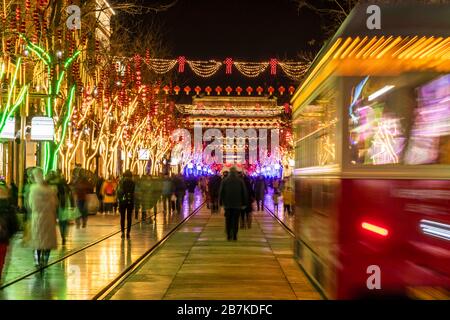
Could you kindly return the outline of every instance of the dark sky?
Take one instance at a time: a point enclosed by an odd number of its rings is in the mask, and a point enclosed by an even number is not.
[[[310,11],[304,10],[298,12],[296,4],[291,0],[178,0],[175,6],[164,12],[160,12],[156,16],[157,21],[163,26],[164,36],[174,56],[183,55],[190,58],[205,59],[222,59],[230,56],[236,59],[244,59],[252,61],[267,60],[272,57],[295,59],[299,51],[315,49],[308,45],[308,40],[321,37],[319,17]]]
[[[297,61],[300,51],[309,51],[316,52],[321,48],[317,45],[324,40],[321,29],[321,18],[316,14],[308,10],[298,11],[296,3],[291,0],[178,0],[176,4],[166,11],[131,18],[134,25],[139,20],[139,26],[133,28],[138,32],[143,32],[153,21],[162,28],[164,45],[169,48],[169,56],[160,58],[175,58],[182,55],[191,60],[207,60],[214,59],[222,62],[226,57],[232,57],[234,61],[252,61],[256,62],[267,61],[271,58]],[[219,84],[223,88],[229,85],[233,87],[240,86],[245,89],[248,85],[255,87],[260,86],[266,89],[269,85],[277,88],[281,85],[286,87],[299,84],[284,76],[280,70],[277,76],[271,76],[268,71],[256,78],[247,78],[240,75],[238,71],[234,69],[232,75],[226,75],[223,67],[215,76],[204,79],[193,74],[187,67],[185,74],[176,74],[176,84],[181,86],[188,85],[194,88],[197,84],[203,88],[208,85],[214,88]],[[307,44],[312,39],[318,40],[315,46]],[[144,0],[145,4],[152,4],[156,1]],[[286,94],[282,99],[286,100],[290,97]],[[170,4],[170,0],[158,0],[163,1]]]

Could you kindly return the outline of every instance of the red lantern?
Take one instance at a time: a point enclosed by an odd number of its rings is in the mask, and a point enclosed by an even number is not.
[[[282,95],[283,95],[285,91],[285,88],[282,86],[281,85],[278,89],[278,90],[281,96]]]
[[[295,89],[295,87],[291,86],[290,86],[288,90],[289,90],[290,95],[292,95],[294,93]]]
[[[210,95],[211,91],[212,93],[212,88],[209,86],[208,85],[205,89],[205,93],[206,91],[207,95]]]
[[[188,86],[187,85],[184,89],[184,90],[187,96],[188,94],[189,96],[189,94],[191,90],[192,89]]]
[[[249,94],[247,95],[251,95],[253,91],[253,88],[249,86],[248,88],[247,86],[246,92]]]
[[[263,88],[260,86],[258,86],[256,90],[259,96],[260,94],[261,96],[262,91],[263,93]]]
[[[273,95],[273,94],[275,90],[271,85],[268,89],[269,94],[272,95]]]
[[[222,88],[219,86],[217,86],[215,90],[218,96],[219,95],[220,95],[222,91]]]
[[[236,89],[237,94],[240,95],[243,90],[239,85]]]
[[[201,87],[197,86],[196,86],[194,90],[196,92],[196,96],[197,94],[198,96],[201,91]]]
[[[230,94],[233,90],[229,85],[228,88],[227,86],[225,90],[227,93],[227,95],[231,95]]]
[[[178,95],[181,89],[179,86],[175,86],[174,89],[176,95]]]
[[[170,87],[167,85],[166,84],[163,88],[163,89],[165,92],[165,94],[168,94],[170,90]]]

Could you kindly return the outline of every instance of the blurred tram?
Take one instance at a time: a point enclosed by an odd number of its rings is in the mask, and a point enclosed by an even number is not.
[[[294,175],[296,196],[295,219],[295,255],[299,264],[325,296],[332,299],[384,298],[391,297],[447,299],[450,286],[450,18],[450,5],[380,5],[381,29],[370,30],[367,26],[367,4],[360,4],[352,12],[332,39],[322,48],[292,99],[295,149],[295,166]]]

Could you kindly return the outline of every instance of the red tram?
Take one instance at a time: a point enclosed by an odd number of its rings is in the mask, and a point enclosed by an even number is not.
[[[366,25],[368,4],[360,4],[355,8],[336,34],[318,54],[304,80],[292,98],[296,164],[294,173],[296,196],[295,235],[295,255],[300,265],[326,297],[334,299],[349,299],[369,297],[449,298],[450,282],[450,18],[450,5],[380,5],[381,29],[369,30]]]

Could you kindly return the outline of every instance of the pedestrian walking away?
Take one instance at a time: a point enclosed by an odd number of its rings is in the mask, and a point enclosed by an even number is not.
[[[132,175],[131,171],[126,171],[123,175],[118,188],[117,194],[119,205],[120,218],[122,237],[123,239],[125,236],[125,216],[127,220],[127,231],[126,236],[129,240],[131,230],[132,218],[132,214],[134,207],[134,202],[135,184],[132,179]]]
[[[227,238],[229,240],[237,240],[237,238],[239,227],[239,219],[242,211],[247,206],[248,198],[246,187],[244,181],[238,176],[236,167],[232,167],[230,170],[229,175],[222,181],[219,193],[219,203],[225,208],[225,219]]]

